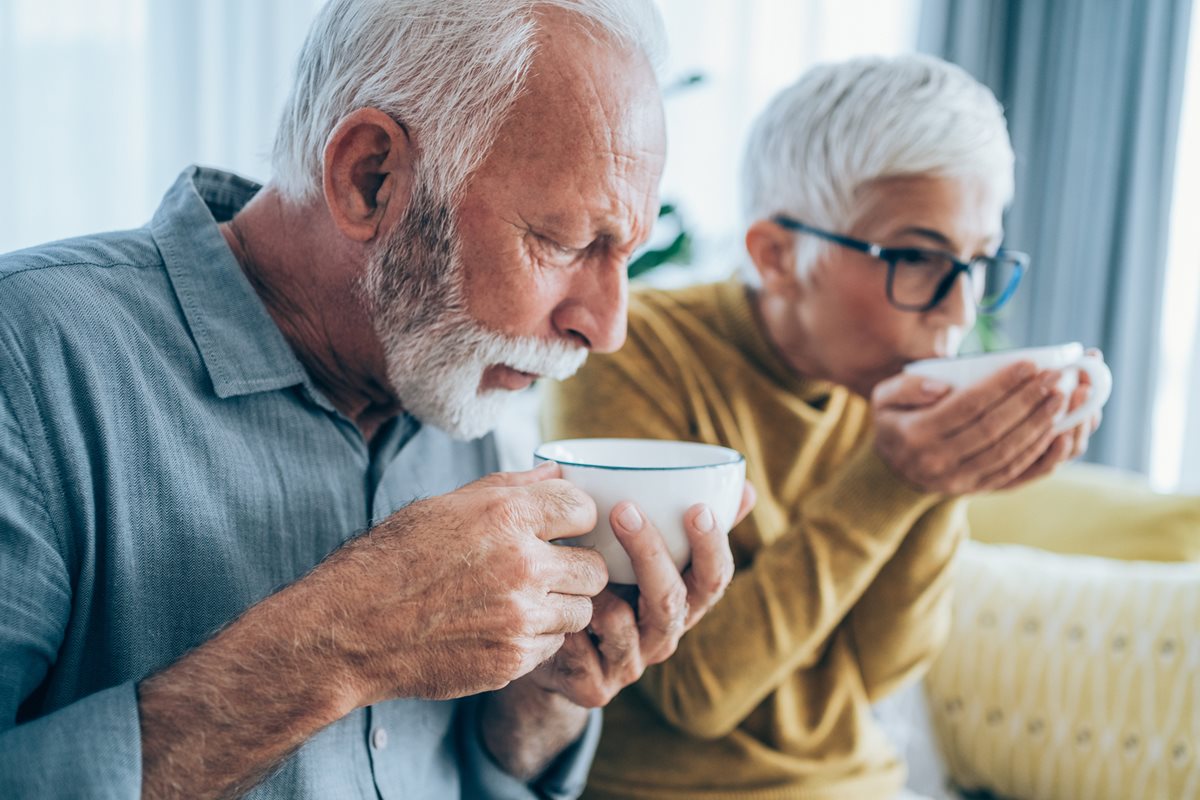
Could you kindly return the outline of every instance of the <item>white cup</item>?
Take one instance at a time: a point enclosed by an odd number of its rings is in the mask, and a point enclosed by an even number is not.
[[[1068,399],[1078,384],[1081,371],[1089,376],[1091,387],[1087,400],[1077,409],[1069,414],[1061,413],[1054,428],[1058,432],[1069,430],[1090,417],[1107,403],[1112,387],[1112,373],[1101,357],[1087,354],[1082,344],[1075,342],[1058,345],[1015,349],[990,353],[950,358],[927,359],[908,364],[903,372],[941,381],[956,388],[970,386],[1012,364],[1028,360],[1042,370],[1062,370],[1063,376],[1057,387]]]
[[[604,558],[612,583],[637,583],[630,560],[608,523],[611,510],[622,501],[634,501],[663,537],[676,567],[682,571],[691,559],[691,548],[684,526],[684,515],[691,506],[703,502],[711,508],[719,528],[727,532],[732,526],[741,500],[745,475],[745,458],[733,449],[699,443],[640,439],[572,439],[545,443],[534,451],[536,462],[555,461],[560,465],[563,478],[590,496],[597,503],[598,523],[594,530],[582,536],[558,540],[561,544],[594,548]]]

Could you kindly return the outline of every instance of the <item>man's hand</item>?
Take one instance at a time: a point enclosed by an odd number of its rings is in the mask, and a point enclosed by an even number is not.
[[[604,588],[608,574],[601,557],[592,550],[551,545],[549,540],[580,535],[595,527],[596,505],[586,494],[560,478],[559,467],[551,462],[526,473],[492,475],[449,494],[414,503],[335,553],[310,576],[314,589],[330,611],[339,634],[334,644],[339,662],[355,665],[350,680],[361,689],[360,705],[398,697],[448,699],[500,688],[543,663],[562,647],[565,636],[585,629],[593,615],[591,598]]]
[[[971,387],[953,391],[947,386],[917,376],[901,374],[880,383],[871,396],[878,454],[896,473],[921,489],[949,494],[964,494],[1010,488],[1049,473],[1062,463],[1085,451],[1088,438],[1099,422],[1098,417],[1060,435],[1054,432],[1055,418],[1068,402],[1056,388],[1061,373],[1053,370],[1039,372],[1032,363],[1013,364]],[[1083,379],[1069,401],[1073,409],[1087,398],[1087,381]]]
[[[586,719],[585,709],[606,705],[617,693],[640,678],[647,665],[663,661],[673,653],[682,634],[696,624],[723,594],[733,575],[734,566],[726,531],[717,528],[712,511],[699,503],[685,513],[685,528],[692,546],[692,565],[680,576],[657,529],[631,502],[617,505],[610,516],[611,526],[629,555],[639,582],[632,595],[607,588],[593,599],[594,614],[586,632],[567,634],[563,647],[540,668],[488,698],[483,719],[483,732],[489,750],[506,769],[524,780],[539,775],[559,752],[578,737]],[[756,499],[753,487],[747,482],[735,525],[748,515]]]
[[[526,473],[491,476],[452,493],[411,504],[368,533],[348,542],[305,577],[254,606],[210,640],[138,686],[142,741],[143,797],[223,797],[243,794],[318,730],[360,706],[395,697],[452,698],[498,688],[529,672],[559,649],[566,635],[582,630],[592,617],[592,599],[608,582],[602,558],[590,550],[549,545],[549,540],[579,535],[593,529],[597,513],[592,499],[559,478],[559,466],[550,463]]]
[[[647,666],[664,661],[674,652],[679,640],[721,598],[733,575],[734,567],[727,531],[719,529],[711,509],[700,503],[685,514],[685,528],[692,547],[692,563],[681,575],[675,566],[659,531],[632,502],[616,505],[609,518],[613,529],[629,556],[637,578],[636,609],[609,587],[593,599],[594,613],[586,632],[567,635],[563,647],[528,678],[586,708],[605,706],[621,689],[639,679]],[[735,525],[748,515],[755,501],[754,489],[747,482]]]

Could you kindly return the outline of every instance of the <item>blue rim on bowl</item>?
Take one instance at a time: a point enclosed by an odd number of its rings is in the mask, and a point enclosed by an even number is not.
[[[578,438],[551,441],[538,446],[534,452],[535,463],[550,461],[563,465],[584,468],[623,471],[645,472],[694,470],[733,466],[743,463],[746,459],[741,453],[731,448],[704,443],[683,441],[623,438]],[[589,463],[570,459],[556,458],[542,454],[543,449],[551,445],[559,445],[566,446],[577,442],[600,443],[658,443],[708,449],[721,452],[726,456],[725,460],[710,463],[676,466],[632,466]]]

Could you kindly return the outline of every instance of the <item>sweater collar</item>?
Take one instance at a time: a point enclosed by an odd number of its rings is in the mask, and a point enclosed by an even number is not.
[[[752,294],[754,290],[744,284],[738,277],[734,276],[717,286],[718,300],[722,321],[729,339],[750,361],[756,365],[782,388],[808,403],[819,406],[823,405],[837,387],[833,382],[812,379],[798,374],[788,365],[773,343],[767,337]]]

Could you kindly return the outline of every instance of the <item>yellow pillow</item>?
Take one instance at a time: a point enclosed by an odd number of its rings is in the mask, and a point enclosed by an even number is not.
[[[1141,476],[1107,467],[1081,464],[1067,466],[1048,478],[1008,492],[985,495],[970,499],[968,514],[972,538],[980,542],[1022,544],[1056,552],[1092,555],[1131,560],[1172,561],[1200,561],[1200,496],[1155,494]]]
[[[954,619],[947,646],[930,671],[926,684],[934,723],[949,772],[960,786],[1025,800],[1171,800],[1200,797],[1200,564],[1135,562],[1055,554],[1022,546],[984,544],[966,541],[955,566]]]

